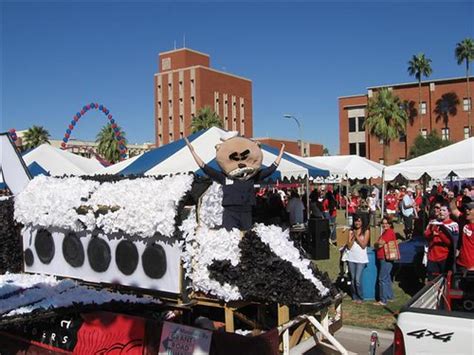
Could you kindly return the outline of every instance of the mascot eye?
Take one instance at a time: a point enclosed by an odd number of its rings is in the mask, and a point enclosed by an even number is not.
[[[240,157],[239,159],[238,154],[239,153],[235,152],[231,154],[230,153],[229,158],[230,160],[239,161],[240,161]]]
[[[240,153],[241,160],[245,160],[248,156],[250,153],[250,149],[249,151],[248,149]]]

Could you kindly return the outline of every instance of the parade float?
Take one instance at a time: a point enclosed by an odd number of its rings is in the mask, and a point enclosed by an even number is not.
[[[222,186],[194,174],[177,174],[172,176],[144,177],[105,176],[85,177],[35,177],[16,197],[0,201],[4,226],[1,242],[16,240],[22,242],[8,247],[9,265],[21,264],[22,274],[12,269],[0,278],[0,309],[1,345],[16,352],[19,338],[33,349],[90,354],[92,350],[101,353],[119,349],[124,353],[154,353],[158,350],[171,353],[251,353],[300,352],[317,344],[344,352],[331,333],[341,326],[340,296],[326,274],[320,273],[311,260],[305,259],[290,239],[288,230],[272,225],[256,224],[248,231],[222,229]]]

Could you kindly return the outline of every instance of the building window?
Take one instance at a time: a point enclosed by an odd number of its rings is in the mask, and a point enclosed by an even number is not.
[[[162,118],[160,117],[158,117],[158,122],[161,126],[162,122]]]
[[[191,104],[194,105],[195,101],[195,100],[194,96],[191,96]]]
[[[464,139],[470,138],[469,137],[469,127],[464,127]]]
[[[168,102],[169,102],[169,107],[171,110],[173,106],[171,98]]]
[[[441,135],[442,140],[449,140],[449,128],[443,128],[441,131],[442,134]]]
[[[182,132],[180,132],[180,137],[181,139],[184,138],[184,133]]]
[[[463,111],[468,112],[466,111],[470,111],[470,99],[466,98],[463,98]]]
[[[171,131],[169,134],[169,141],[172,142],[173,140],[173,134]]]
[[[406,136],[403,132],[401,135],[400,133],[399,142],[404,143],[402,142],[406,142]]]
[[[357,153],[357,147],[356,143],[350,143],[349,146],[349,154],[352,155],[356,155]]]
[[[383,145],[384,143],[384,142],[383,138],[380,138],[379,140],[379,144]]]
[[[366,148],[365,143],[358,143],[359,147],[359,156],[364,157],[366,157]]]
[[[184,119],[183,115],[180,115],[180,125],[183,125],[184,123]]]
[[[421,102],[420,109],[420,113],[423,115],[425,115],[427,111],[427,109],[426,102]]]
[[[421,136],[424,138],[428,137],[427,136],[427,129],[422,129],[421,132]]]
[[[162,106],[162,105],[161,101],[158,101],[158,106],[160,110]]]
[[[354,117],[350,117],[349,120],[349,132],[356,132],[356,118]]]
[[[358,117],[358,131],[361,132],[365,131],[364,123],[365,121],[365,117]]]

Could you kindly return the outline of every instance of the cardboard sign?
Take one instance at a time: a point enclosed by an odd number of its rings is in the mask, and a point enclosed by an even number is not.
[[[159,354],[174,355],[208,354],[209,354],[210,345],[212,333],[209,331],[201,329],[168,322],[164,322],[163,325],[160,343]]]

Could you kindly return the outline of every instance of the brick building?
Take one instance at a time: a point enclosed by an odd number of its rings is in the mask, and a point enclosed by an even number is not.
[[[210,68],[210,59],[209,55],[185,48],[159,53],[159,73],[155,74],[154,80],[155,102],[155,128],[156,146],[158,147],[191,134],[191,121],[199,109],[205,106],[209,106],[223,119],[223,129],[238,131],[242,136],[251,137],[253,133],[252,108],[252,84],[251,80]]]
[[[301,152],[300,141],[296,141],[292,140],[266,137],[260,138],[253,138],[263,144],[265,144],[275,148],[280,149],[282,143],[285,144],[285,152],[301,156]],[[322,156],[324,148],[323,145],[304,141],[303,148],[303,156]]]
[[[348,96],[338,98],[339,112],[340,155],[352,154],[366,157],[371,160],[389,165],[406,160],[407,156],[416,136],[420,133],[425,136],[434,129],[444,139],[456,142],[469,137],[468,118],[469,101],[467,95],[466,78],[458,78],[435,80],[428,80],[422,83],[421,92],[421,110],[417,110],[418,102],[418,82],[371,87],[367,88],[367,94]],[[368,134],[364,127],[364,123],[367,116],[367,102],[375,93],[383,87],[387,87],[406,104],[409,114],[409,120],[405,135],[390,143],[390,153],[388,162],[383,162],[383,145],[377,138]],[[471,122],[474,120],[471,112]]]

